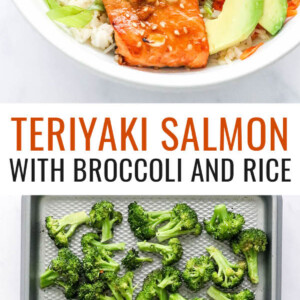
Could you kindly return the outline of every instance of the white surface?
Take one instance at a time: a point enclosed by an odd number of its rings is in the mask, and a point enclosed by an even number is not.
[[[206,87],[213,86],[217,83],[223,83],[251,73],[260,69],[276,61],[291,50],[295,48],[300,42],[299,30],[300,26],[300,16],[296,16],[292,21],[288,22],[277,36],[259,49],[256,54],[245,61],[237,60],[229,66],[220,66],[194,71],[176,71],[163,69],[157,70],[148,69],[146,72],[139,69],[125,67],[115,63],[113,55],[107,55],[85,44],[80,44],[50,21],[46,14],[48,9],[44,2],[40,0],[14,0],[19,9],[31,24],[48,40],[67,55],[91,69],[108,77],[112,77],[120,81],[132,84],[139,84],[148,87],[166,87],[174,89],[181,88]]]
[[[0,5],[0,55],[1,69],[0,76],[1,88],[0,97],[2,101],[45,102],[56,102],[60,101],[71,102],[118,102],[122,101],[129,102],[176,102],[185,101],[190,102],[225,101],[238,102],[242,101],[253,102],[265,102],[300,101],[300,92],[299,78],[300,72],[300,51],[299,47],[286,57],[272,66],[247,77],[207,91],[193,91],[182,93],[158,92],[130,87],[101,78],[87,70],[67,57],[51,45],[34,30],[24,19],[14,6],[10,0],[1,0]]]
[[[20,299],[20,270],[21,242],[20,230],[21,228],[21,197],[0,196],[0,209],[1,213],[0,224],[0,234],[2,242],[0,249],[0,299],[13,300]],[[299,231],[300,225],[300,196],[295,197],[284,197],[283,213],[283,272],[282,276],[283,282],[283,291],[282,300],[299,299],[300,286],[299,285],[299,277],[300,261],[299,257],[300,247]]]

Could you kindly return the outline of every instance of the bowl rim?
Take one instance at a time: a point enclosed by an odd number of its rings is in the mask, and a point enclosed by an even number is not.
[[[107,61],[95,60],[90,59],[91,55],[86,56],[86,48],[91,46],[84,45],[79,43],[72,37],[68,40],[63,30],[53,22],[44,14],[42,10],[36,7],[33,0],[13,0],[13,1],[21,13],[27,20],[43,37],[69,57],[78,62],[102,76],[108,76],[112,79],[135,85],[153,88],[179,89],[190,88],[202,88],[217,85],[240,78],[253,73],[275,62],[294,49],[300,44],[300,35],[298,34],[300,27],[300,16],[295,17],[285,25],[284,31],[261,47],[257,53],[246,60],[242,61],[235,61],[231,64],[227,65],[188,71],[182,69],[176,72],[166,69],[158,71],[152,69],[145,71],[142,69],[121,66],[117,63],[108,63]],[[64,34],[65,42],[62,36],[59,32]],[[78,46],[74,48],[74,41]],[[43,2],[43,0],[34,0],[39,1]]]

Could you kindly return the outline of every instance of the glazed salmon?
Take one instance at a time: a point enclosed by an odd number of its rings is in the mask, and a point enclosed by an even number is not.
[[[111,23],[115,31],[115,37],[117,48],[116,52],[121,58],[121,63],[133,66],[158,67],[175,67],[186,66],[192,68],[198,68],[206,66],[209,54],[209,47],[204,22],[200,12],[198,0],[103,0],[104,4]]]

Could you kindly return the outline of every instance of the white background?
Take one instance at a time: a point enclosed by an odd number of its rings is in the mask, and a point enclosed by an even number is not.
[[[0,262],[0,299],[11,300],[15,300],[20,299],[20,273],[21,241],[21,196],[0,196],[0,209],[1,213],[0,224],[1,249]],[[283,289],[282,300],[295,300],[299,299],[299,276],[300,262],[299,258],[300,242],[299,236],[300,220],[299,216],[300,212],[300,196],[295,197],[283,197],[283,264],[282,275]]]
[[[210,90],[202,91],[187,91],[183,93],[157,92],[124,86],[99,77],[67,57],[50,44],[31,27],[15,7],[11,0],[0,0],[0,97],[1,101],[28,102],[207,102],[211,101],[216,102],[228,101],[233,102],[291,102],[300,100],[300,87],[299,83],[300,73],[300,51],[299,47],[286,57],[269,67],[247,77]]]

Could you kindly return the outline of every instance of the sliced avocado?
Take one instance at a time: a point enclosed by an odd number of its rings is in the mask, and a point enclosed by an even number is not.
[[[286,19],[287,13],[288,4],[287,0],[264,0],[264,10],[263,15],[259,22],[260,25],[272,35],[276,35],[280,30],[283,26]]]
[[[206,27],[210,50],[210,54],[214,54],[237,44],[247,39],[256,27],[263,14],[263,0],[226,0],[221,13],[217,19],[206,21]]]

